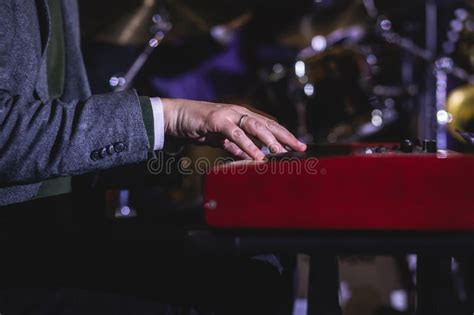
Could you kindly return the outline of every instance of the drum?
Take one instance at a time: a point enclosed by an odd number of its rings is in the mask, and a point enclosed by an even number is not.
[[[296,105],[299,119],[300,131],[302,137],[313,141],[331,143],[357,141],[366,139],[376,134],[397,119],[396,100],[404,92],[396,81],[398,77],[389,71],[389,66],[381,62],[382,56],[386,59],[385,63],[389,60],[393,61],[395,57],[383,46],[378,50],[377,46],[367,46],[359,44],[333,46],[321,52],[313,52],[303,51],[295,63],[295,79],[296,85],[302,92],[302,97]]]
[[[281,119],[290,126],[297,125],[294,129],[300,138],[306,141],[334,143],[367,140],[383,141],[399,140],[410,132],[393,126],[403,118],[408,126],[409,112],[413,107],[413,102],[407,100],[417,94],[417,88],[415,84],[416,61],[398,48],[386,42],[379,36],[376,25],[376,18],[382,15],[393,19],[393,28],[414,35],[412,16],[420,10],[414,10],[414,4],[406,3],[410,9],[410,14],[395,5],[379,0],[364,0],[348,1],[316,1],[313,10],[303,17],[297,31],[284,36],[279,43],[301,50],[293,64],[294,69],[286,68],[281,72],[282,67],[276,63],[273,73],[268,74],[269,81],[274,81],[288,73],[292,76],[289,91],[294,104],[297,122],[293,124]]]

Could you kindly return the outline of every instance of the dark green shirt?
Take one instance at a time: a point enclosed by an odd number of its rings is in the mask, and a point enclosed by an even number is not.
[[[61,0],[48,0],[51,22],[50,37],[47,49],[47,67],[48,89],[49,95],[51,99],[57,99],[62,96],[64,87],[65,69],[65,51],[64,40],[63,21],[61,4]],[[39,198],[63,194],[71,192],[71,177],[62,177],[44,181],[41,186],[36,198]]]

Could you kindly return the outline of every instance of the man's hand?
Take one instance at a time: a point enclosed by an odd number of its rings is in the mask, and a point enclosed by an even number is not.
[[[275,121],[247,109],[242,106],[176,99],[162,99],[164,115],[165,134],[185,138],[199,142],[224,148],[232,154],[243,159],[263,160],[264,155],[251,138],[258,140],[268,147],[272,153],[278,153],[287,152],[286,148],[298,151],[306,151],[306,145],[300,142],[287,130]]]

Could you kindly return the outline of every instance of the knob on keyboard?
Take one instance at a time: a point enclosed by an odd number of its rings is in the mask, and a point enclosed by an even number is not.
[[[412,153],[414,149],[414,145],[412,141],[410,140],[403,140],[400,144],[400,150],[405,153]]]
[[[424,151],[428,153],[436,153],[437,151],[437,144],[436,140],[431,140],[425,139],[423,143],[423,151]]]

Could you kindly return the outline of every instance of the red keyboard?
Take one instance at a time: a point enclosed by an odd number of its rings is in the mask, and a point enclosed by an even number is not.
[[[425,144],[423,148],[406,142],[399,146],[391,144],[336,146],[311,146],[305,154],[293,153],[269,156],[267,162],[236,162],[216,167],[205,179],[205,197],[204,204],[207,223],[212,227],[230,229],[274,229],[363,230],[435,230],[474,230],[474,156],[433,149],[432,143]]]

